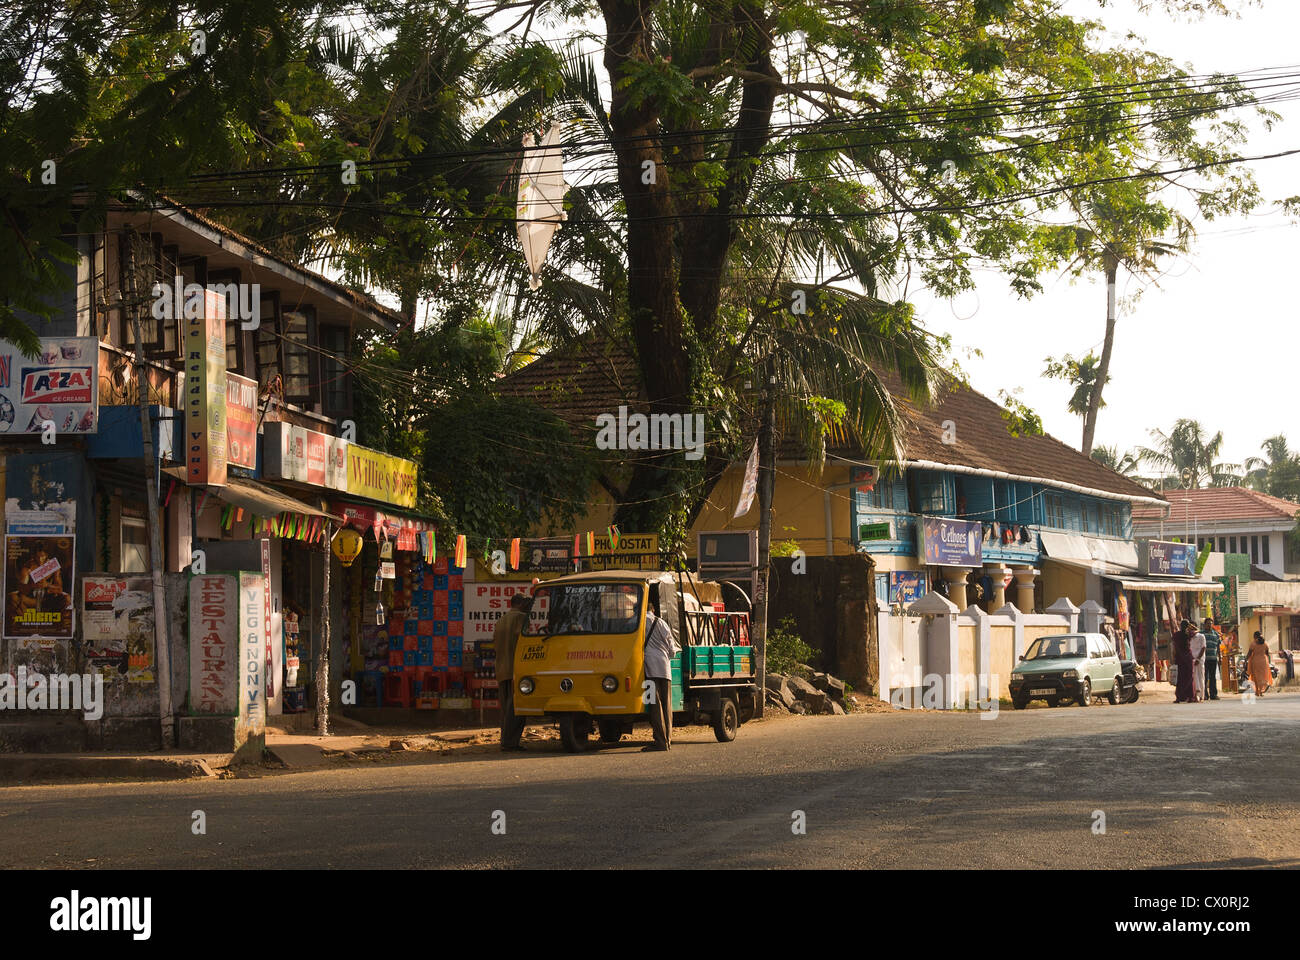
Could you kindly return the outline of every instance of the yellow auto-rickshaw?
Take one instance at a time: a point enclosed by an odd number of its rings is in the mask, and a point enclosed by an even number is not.
[[[759,692],[755,683],[753,650],[749,640],[747,612],[722,611],[721,593],[715,584],[684,581],[681,576],[665,572],[614,570],[573,574],[537,585],[529,621],[515,648],[515,712],[522,720],[550,718],[558,722],[564,747],[572,753],[585,749],[594,728],[603,743],[618,743],[637,721],[648,721],[649,699],[644,672],[644,648],[647,610],[653,610],[670,624],[682,652],[672,662],[672,704],[675,725],[711,721],[718,741],[733,741],[740,724],[753,715]],[[716,598],[700,601],[699,593]]]

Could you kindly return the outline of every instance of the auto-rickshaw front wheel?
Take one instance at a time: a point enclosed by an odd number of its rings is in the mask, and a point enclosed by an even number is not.
[[[559,719],[559,728],[562,744],[566,751],[572,753],[582,752],[586,750],[592,729],[592,720],[587,715],[571,714],[563,714]]]
[[[713,727],[716,739],[720,742],[732,742],[736,737],[739,725],[739,716],[735,701],[724,697],[721,701],[720,708],[713,718]]]

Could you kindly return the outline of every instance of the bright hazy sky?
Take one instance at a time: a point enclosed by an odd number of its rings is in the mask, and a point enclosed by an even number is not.
[[[1285,432],[1294,449],[1300,447],[1300,423],[1295,415],[1300,397],[1300,308],[1296,296],[1300,229],[1278,210],[1277,201],[1300,193],[1300,155],[1252,164],[1265,201],[1250,217],[1201,222],[1190,255],[1168,266],[1159,286],[1146,289],[1133,311],[1124,311],[1123,300],[1139,283],[1120,272],[1120,309],[1106,403],[1100,414],[1095,443],[1127,449],[1152,443],[1147,430],[1157,427],[1168,431],[1179,416],[1197,419],[1212,432],[1224,431],[1224,458],[1234,463],[1257,454],[1264,438]],[[949,301],[913,294],[922,323],[932,331],[952,333],[955,347],[979,347],[984,358],[957,354],[974,387],[996,400],[999,389],[1023,388],[1018,397],[1042,416],[1046,432],[1078,448],[1083,421],[1065,410],[1071,390],[1066,383],[1041,377],[1047,355],[1099,353],[1105,325],[1105,285],[1100,279],[1045,278],[1045,292],[1027,302],[1017,298],[995,272],[980,273],[978,291]],[[1146,38],[1148,48],[1204,73],[1289,66],[1300,61],[1300,1],[1264,0],[1262,7],[1244,10],[1238,20],[1212,16],[1201,21],[1175,22],[1164,12],[1136,14],[1133,0],[1116,0],[1099,15],[1096,0],[1067,0],[1064,7],[1077,15],[1104,20],[1110,30],[1131,29]],[[1271,107],[1284,118],[1267,133],[1256,124],[1241,153],[1254,156],[1300,147],[1300,104],[1284,102]]]

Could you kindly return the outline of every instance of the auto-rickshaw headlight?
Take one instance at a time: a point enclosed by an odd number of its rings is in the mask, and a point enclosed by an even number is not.
[[[524,677],[519,680],[519,692],[525,695],[530,695],[534,689],[534,680],[530,677]]]
[[[617,678],[611,675],[608,675],[602,679],[602,689],[607,693],[611,694],[616,692],[618,688]]]

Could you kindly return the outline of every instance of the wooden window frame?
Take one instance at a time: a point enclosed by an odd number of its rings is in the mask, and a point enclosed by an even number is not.
[[[307,304],[302,304],[286,311],[282,305],[277,317],[279,326],[277,330],[278,348],[285,403],[305,408],[315,407],[320,401],[320,368],[318,350],[319,345],[315,307]],[[306,342],[302,346],[307,365],[307,393],[290,393],[289,380],[287,375],[289,338],[286,332],[287,326],[285,316],[290,313],[302,315],[306,322]]]
[[[349,327],[343,324],[323,322],[318,321],[315,330],[317,341],[317,365],[319,372],[317,391],[323,415],[336,419],[352,416],[353,408],[353,372],[350,367],[351,331]],[[338,362],[343,372],[338,379],[342,381],[342,388],[345,398],[342,406],[332,406],[327,403],[331,384],[327,383],[327,364]],[[342,338],[343,352],[340,359],[325,354],[324,331],[338,331]]]

